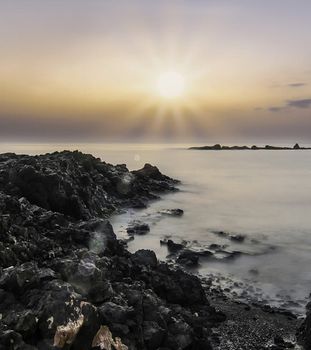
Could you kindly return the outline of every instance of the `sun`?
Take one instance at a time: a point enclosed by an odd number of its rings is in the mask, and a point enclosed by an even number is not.
[[[185,88],[185,79],[183,75],[175,71],[167,71],[160,74],[156,82],[156,90],[159,95],[164,98],[168,99],[172,99],[180,97],[184,94]]]

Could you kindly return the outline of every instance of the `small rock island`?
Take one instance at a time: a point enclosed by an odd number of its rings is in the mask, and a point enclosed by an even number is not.
[[[284,147],[267,145],[263,146],[258,146],[254,145],[250,147],[245,145],[243,146],[227,146],[219,144],[217,144],[210,146],[199,146],[191,147],[188,149],[193,150],[217,150],[215,151],[222,150],[310,150],[311,148],[309,147],[300,147],[298,143],[297,143],[292,147]]]

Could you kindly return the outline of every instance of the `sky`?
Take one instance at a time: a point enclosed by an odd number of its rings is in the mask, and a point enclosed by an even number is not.
[[[0,0],[0,140],[61,141],[142,142],[192,142],[238,140],[274,140],[278,142],[311,142],[311,0],[305,0],[59,0]],[[183,92],[175,98],[168,98],[159,92],[158,82],[167,72],[176,72],[183,80]]]

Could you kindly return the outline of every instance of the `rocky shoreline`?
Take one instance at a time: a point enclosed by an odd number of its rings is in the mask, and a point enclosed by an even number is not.
[[[194,258],[186,254],[181,258],[181,264],[169,264],[158,261],[154,252],[149,250],[140,250],[133,254],[128,252],[125,242],[118,240],[108,219],[113,214],[128,208],[144,208],[150,200],[159,198],[160,193],[177,190],[178,181],[163,175],[156,167],[146,164],[143,169],[130,172],[125,165],[110,165],[88,154],[66,151],[38,156],[0,154],[0,349],[29,350],[70,349],[77,350],[100,349],[196,350],[205,349],[283,349],[297,347],[295,335],[298,329],[298,341],[310,350],[310,323],[309,315],[303,324],[292,314],[263,305],[248,305],[237,302],[212,286],[211,279],[200,279],[184,270],[183,264]],[[130,229],[129,236],[148,232],[148,227],[133,225]],[[175,243],[166,241],[172,251],[182,250]],[[182,210],[173,211],[168,210],[163,215],[182,215]]]

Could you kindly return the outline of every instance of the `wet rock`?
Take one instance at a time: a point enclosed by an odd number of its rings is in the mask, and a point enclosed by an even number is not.
[[[197,253],[190,250],[183,250],[179,255],[177,259],[177,262],[184,265],[189,267],[193,267],[198,266],[199,262],[199,257]]]
[[[245,236],[240,234],[236,235],[230,235],[230,239],[233,241],[239,242],[243,242],[245,240]]]
[[[179,208],[175,209],[165,209],[160,211],[160,213],[166,215],[179,217],[183,215],[184,213],[185,212],[181,209],[177,209]]]
[[[223,231],[213,231],[213,233],[221,237],[230,239],[231,241],[240,242],[240,243],[244,242],[245,238],[245,235],[239,234],[231,234],[227,232]]]
[[[148,224],[140,222],[141,221],[135,221],[131,223],[130,223],[128,227],[127,228],[127,233],[130,235],[143,235],[149,232],[150,230],[150,228]]]
[[[185,245],[178,243],[173,242],[175,241],[168,239],[170,240],[161,240],[160,243],[167,246],[169,252],[172,253],[176,253],[181,250],[184,249]]]
[[[208,248],[215,251],[220,251],[225,249],[225,246],[224,245],[220,245],[215,243],[211,243],[213,244],[210,244]]]

